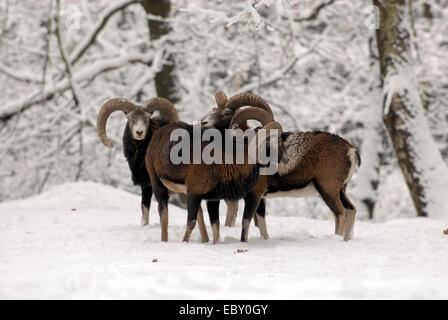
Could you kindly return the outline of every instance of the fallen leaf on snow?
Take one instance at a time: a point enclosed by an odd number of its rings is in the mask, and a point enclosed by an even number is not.
[[[236,253],[235,251],[234,254],[237,253],[243,253],[248,251],[249,250],[241,249],[237,249]]]
[[[152,261],[153,263],[158,262],[158,259],[156,258],[155,257]]]

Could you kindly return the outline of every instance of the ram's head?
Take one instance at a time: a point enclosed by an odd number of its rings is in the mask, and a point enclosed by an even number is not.
[[[269,105],[265,100],[260,97],[250,93],[246,93],[238,94],[228,99],[227,98],[225,92],[218,92],[215,97],[217,105],[207,116],[203,118],[201,125],[206,128],[213,128],[224,129],[229,128],[231,121],[237,110],[243,107],[248,106],[260,108],[264,110],[272,115],[272,111]]]
[[[177,112],[172,103],[167,99],[156,97],[139,106],[125,99],[119,98],[114,98],[107,101],[101,108],[98,114],[97,121],[97,133],[103,144],[109,147],[113,147],[114,146],[113,142],[109,140],[106,134],[106,124],[109,117],[114,111],[122,111],[127,116],[128,122],[128,126],[131,131],[133,138],[137,140],[141,140],[145,139],[150,126],[151,117],[154,111],[158,110],[170,122],[174,122],[178,121],[178,117]]]

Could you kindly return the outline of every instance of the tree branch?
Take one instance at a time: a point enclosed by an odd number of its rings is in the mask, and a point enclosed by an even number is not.
[[[282,105],[276,102],[271,102],[272,105],[277,108],[280,109],[281,112],[290,119],[293,125],[295,130],[296,130],[300,129],[297,121],[295,116],[288,111],[288,107]]]
[[[242,92],[252,91],[253,90],[271,85],[280,80],[289,72],[293,69],[297,62],[301,60],[313,52],[318,44],[320,43],[321,39],[320,37],[318,40],[314,42],[310,49],[309,48],[306,52],[299,56],[294,57],[282,70],[280,70],[273,75],[262,83],[250,83],[239,90]]]
[[[56,4],[55,25],[55,33],[57,40],[58,46],[60,53],[60,55],[65,66],[68,79],[69,83],[73,96],[74,102],[75,102],[75,106],[79,106],[79,101],[73,81],[72,76],[71,66],[67,59],[63,46],[62,41],[60,29],[60,23],[59,19],[60,11],[60,0],[56,0]]]
[[[5,17],[3,23],[2,29],[0,33],[0,45],[1,47],[2,39],[3,37],[6,32],[8,20],[9,12],[9,0],[6,0],[6,7],[4,11],[5,13]]]
[[[100,20],[90,33],[81,44],[76,47],[70,58],[70,64],[76,64],[79,60],[86,52],[92,44],[94,44],[98,35],[105,26],[110,18],[116,13],[124,9],[130,5],[142,2],[140,0],[126,0],[116,5],[109,7]]]
[[[333,3],[338,0],[331,0],[329,1],[321,4],[314,9],[310,15],[306,17],[298,18],[294,19],[295,22],[303,22],[308,21],[315,20],[323,9],[333,4]]]
[[[46,89],[45,88],[46,83],[48,66],[50,61],[50,46],[52,29],[52,25],[53,19],[52,20],[53,5],[53,1],[50,1],[50,10],[49,18],[47,24],[47,32],[45,36],[45,51],[44,64],[42,70],[42,90]]]
[[[5,74],[10,77],[16,80],[30,83],[35,83],[39,84],[43,83],[43,81],[39,79],[34,77],[30,74],[20,73],[20,71],[11,69],[8,67],[0,64],[0,72]]]
[[[140,53],[133,53],[128,55],[116,58],[109,59],[99,62],[92,66],[88,66],[73,75],[73,80],[79,83],[83,81],[91,80],[102,73],[117,69],[128,63],[140,63],[147,64],[151,62],[153,57],[153,53],[148,53],[144,54]],[[34,105],[50,99],[57,93],[61,93],[70,88],[69,80],[65,79],[56,84],[55,86],[42,92],[38,90],[25,98],[0,108],[0,120],[7,120],[11,117],[29,108]]]

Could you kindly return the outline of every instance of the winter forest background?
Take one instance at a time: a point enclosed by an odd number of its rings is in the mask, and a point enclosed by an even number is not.
[[[117,112],[109,121],[107,134],[117,142],[114,149],[106,149],[98,139],[95,130],[97,112],[104,102],[113,97],[124,97],[139,103],[156,96],[164,96],[173,101],[183,121],[190,122],[201,119],[214,105],[214,93],[223,90],[229,95],[249,91],[264,97],[271,105],[277,118],[286,130],[326,130],[343,136],[360,149],[362,163],[347,191],[358,208],[358,218],[382,220],[400,217],[448,214],[447,208],[442,205],[447,190],[448,130],[448,0],[381,1],[361,0],[249,0],[245,1],[175,0],[90,1],[48,0],[44,1],[0,0],[0,201],[29,197],[60,183],[89,180],[140,193],[132,184],[129,169],[122,154],[121,137],[127,120]],[[329,218],[328,209],[319,198],[298,200],[268,200],[269,212],[275,215],[289,215],[299,211],[301,216]],[[393,17],[398,24],[390,24]]]

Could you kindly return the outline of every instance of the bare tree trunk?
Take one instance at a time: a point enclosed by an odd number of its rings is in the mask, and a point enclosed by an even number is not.
[[[61,7],[60,0],[56,0],[55,28],[55,33],[61,57],[66,69],[66,73],[69,81],[69,83],[72,93],[74,104],[74,108],[79,114],[82,118],[82,105],[80,102],[79,93],[78,91],[79,89],[73,78],[72,67],[66,54],[64,48],[62,41],[62,37],[60,25],[60,19]],[[84,150],[83,145],[83,131],[84,125],[82,121],[79,122],[78,136],[79,146],[79,159],[77,171],[75,175],[75,182],[80,180],[84,162],[83,160],[84,156],[83,151]]]
[[[364,207],[359,209],[359,213],[366,212],[369,219],[373,219],[375,207],[378,197],[378,190],[380,182],[380,175],[381,159],[384,157],[383,152],[383,145],[385,133],[381,120],[381,113],[379,108],[375,107],[376,103],[380,104],[380,98],[377,99],[377,94],[380,89],[377,87],[371,87],[372,97],[375,97],[374,106],[367,108],[363,117],[365,120],[363,124],[364,129],[362,143],[360,150],[362,157],[362,165],[358,170],[356,184],[356,188],[352,191],[360,201],[360,205]],[[375,66],[378,59],[377,52],[373,49],[377,47],[374,37],[369,37],[369,50],[371,63],[371,67]]]
[[[447,204],[445,199],[448,188],[448,170],[442,159],[439,151],[430,134],[426,121],[413,70],[414,58],[412,51],[412,27],[410,23],[411,19],[407,15],[411,14],[405,0],[375,0],[373,1],[380,11],[380,28],[376,31],[379,53],[381,73],[384,79],[383,90],[383,120],[392,141],[393,147],[416,209],[418,216],[433,216],[444,215],[443,211]]]
[[[178,102],[178,97],[176,94],[176,89],[174,71],[174,60],[172,56],[168,56],[167,61],[163,66],[161,71],[156,74],[155,79],[155,83],[157,95],[168,99],[174,103]],[[142,3],[146,13],[152,15],[167,18],[169,15],[171,7],[169,0],[143,0]],[[156,40],[169,33],[170,29],[168,23],[161,21],[157,21],[152,19],[148,19],[149,35],[151,40]]]
[[[423,5],[423,7],[424,17],[430,21],[432,21],[433,17],[432,9],[430,4],[426,2]]]
[[[380,184],[380,171],[382,143],[382,138],[383,126],[382,128],[380,117],[377,112],[372,112],[375,110],[369,110],[368,114],[366,114],[366,118],[369,119],[365,124],[363,144],[362,143],[361,152],[363,161],[362,165],[359,169],[356,186],[354,192],[361,201],[362,205],[365,207],[363,211],[368,212],[368,219],[373,219],[375,207],[377,201],[379,182]]]
[[[179,101],[179,99],[176,93],[176,82],[174,74],[174,59],[170,54],[166,59],[166,61],[163,65],[161,70],[156,75],[154,80],[157,94],[157,96],[166,98],[175,103]],[[146,13],[149,15],[165,18],[169,16],[171,8],[170,0],[143,0],[142,3]],[[170,26],[165,22],[149,18],[148,23],[150,40],[155,40],[159,39],[170,32]],[[181,207],[186,208],[186,196],[183,194],[177,194],[174,196],[170,197],[170,203]]]

